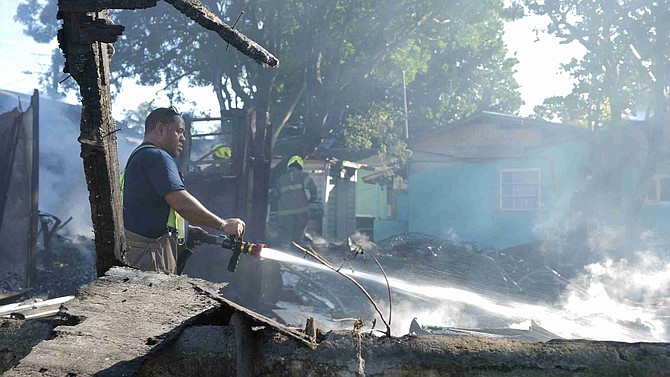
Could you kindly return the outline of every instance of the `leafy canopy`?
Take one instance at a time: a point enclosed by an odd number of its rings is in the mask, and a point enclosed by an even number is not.
[[[624,118],[639,112],[648,115],[656,108],[665,108],[668,85],[666,70],[669,54],[667,21],[670,16],[670,9],[667,1],[646,0],[635,1],[575,0],[548,0],[544,1],[524,0],[525,5],[534,13],[548,16],[550,20],[546,31],[562,39],[562,43],[576,42],[585,47],[586,53],[583,58],[574,60],[562,68],[577,80],[573,90],[568,96],[550,98],[541,106],[536,108],[536,115],[545,118],[559,117],[571,123],[580,124],[593,129],[601,127],[620,126]]]
[[[503,21],[520,16],[519,8],[505,8],[502,0],[469,1],[465,0],[309,0],[202,0],[203,4],[231,25],[242,15],[236,28],[278,56],[281,63],[278,69],[265,69],[225,44],[218,36],[198,26],[163,1],[151,9],[114,11],[109,14],[116,23],[126,26],[124,34],[115,45],[116,52],[112,62],[112,75],[118,89],[121,79],[130,79],[145,85],[161,84],[173,102],[190,103],[197,108],[198,98],[183,98],[177,87],[180,81],[192,86],[211,86],[222,110],[254,106],[261,114],[266,114],[275,131],[275,141],[288,123],[304,126],[306,136],[300,146],[317,143],[323,135],[332,132],[344,138],[355,138],[346,144],[395,151],[400,160],[408,153],[399,148],[403,133],[380,134],[390,129],[404,128],[403,95],[406,89],[408,104],[408,120],[411,135],[421,135],[480,109],[515,113],[521,105],[517,84],[513,77],[516,59],[506,58],[506,49],[502,41]],[[55,34],[57,26],[54,19],[56,1],[25,0],[19,5],[17,19],[26,25],[26,32],[38,41]]]

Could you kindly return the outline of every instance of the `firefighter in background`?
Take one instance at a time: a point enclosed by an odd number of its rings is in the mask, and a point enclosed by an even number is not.
[[[302,171],[304,164],[303,159],[299,156],[295,155],[290,158],[287,164],[287,171],[277,179],[270,195],[271,199],[276,204],[277,214],[276,212],[279,233],[275,241],[275,245],[289,245],[291,241],[302,243],[308,223],[310,215],[310,204],[314,203],[318,203],[317,190],[316,186],[312,178],[306,173]],[[310,192],[308,197],[306,192]]]
[[[205,170],[205,172],[215,172],[220,173],[224,175],[228,175],[233,173],[232,168],[232,160],[231,162],[232,152],[229,146],[219,143],[213,146],[211,154],[214,162],[208,166]]]

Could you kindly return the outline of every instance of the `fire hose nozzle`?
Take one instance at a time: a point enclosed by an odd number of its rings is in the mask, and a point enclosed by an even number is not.
[[[263,248],[268,247],[265,244],[248,242],[225,235],[209,235],[211,234],[204,235],[198,234],[193,236],[191,242],[196,240],[205,243],[219,246],[226,249],[232,250],[233,253],[229,261],[228,269],[231,273],[235,271],[241,254],[248,254],[262,260],[261,253]]]
[[[240,254],[248,254],[262,260],[261,253],[262,249],[267,246],[264,244],[257,244],[249,242],[242,241],[238,239],[230,239],[230,245],[226,245],[226,243],[224,243],[223,247],[229,248],[234,252],[229,261],[228,269],[231,273],[235,271],[238,263]]]
[[[261,260],[263,260],[264,259],[261,254],[263,248],[266,248],[267,246],[266,244],[254,243],[256,244],[252,244],[250,253],[249,254]]]

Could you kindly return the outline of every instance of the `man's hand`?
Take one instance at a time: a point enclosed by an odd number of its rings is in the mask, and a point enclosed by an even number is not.
[[[236,238],[241,237],[245,230],[246,224],[241,219],[237,218],[224,219],[225,224],[222,230],[225,234],[230,235]]]
[[[201,235],[206,235],[209,233],[206,231],[202,228],[198,226],[194,226],[189,224],[188,229],[189,236],[198,234]],[[192,243],[188,243],[190,244],[189,246],[193,248],[195,248],[201,245],[202,243],[198,240],[193,240]]]
[[[188,228],[189,233],[207,235],[208,233],[208,232],[202,228],[198,226],[190,225],[189,223],[189,230]]]

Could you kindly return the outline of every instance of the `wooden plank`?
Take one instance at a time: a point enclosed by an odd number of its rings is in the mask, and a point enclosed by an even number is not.
[[[37,309],[56,306],[57,307],[66,302],[74,298],[74,296],[65,296],[62,297],[41,301],[29,303],[18,303],[0,306],[0,316],[8,316],[13,313],[25,313]]]
[[[29,292],[32,291],[32,288],[25,288],[27,289],[22,289],[17,291],[4,293],[0,293],[0,304],[8,302],[14,302],[20,299],[20,297]]]
[[[258,241],[265,240],[268,196],[269,186],[269,166],[271,155],[269,145],[269,139],[273,133],[268,132],[268,121],[263,111],[257,114],[252,153],[253,151],[253,177],[251,205],[251,213],[248,219],[249,235],[250,238]]]

